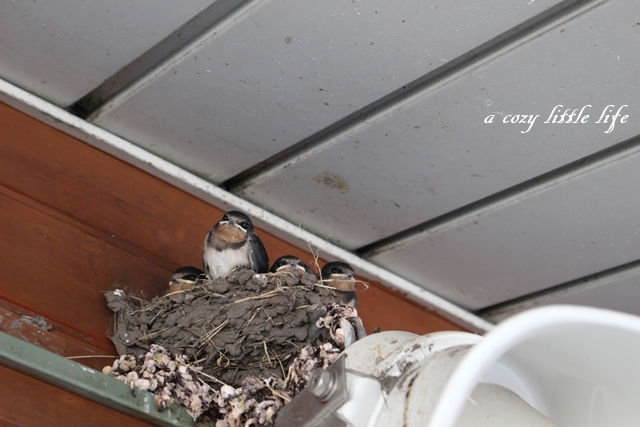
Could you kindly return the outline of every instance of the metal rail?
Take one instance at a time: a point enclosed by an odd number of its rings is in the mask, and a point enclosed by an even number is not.
[[[193,420],[182,406],[175,404],[165,411],[159,411],[151,393],[135,389],[132,391],[128,385],[116,379],[78,363],[55,354],[4,333],[0,332],[0,364],[98,403],[154,425],[165,427],[179,426],[193,426]]]

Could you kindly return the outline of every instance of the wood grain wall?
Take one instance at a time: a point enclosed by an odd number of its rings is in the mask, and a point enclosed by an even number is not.
[[[150,298],[165,292],[172,270],[183,265],[200,265],[203,240],[210,227],[221,218],[223,212],[155,177],[5,105],[0,103],[0,272],[0,329],[64,356],[93,355],[115,355],[115,349],[106,334],[112,320],[102,292],[118,288]],[[376,283],[371,283],[368,290],[360,289],[360,314],[367,329],[404,330],[422,334],[440,330],[460,330],[458,326]],[[307,261],[313,259],[308,252],[292,246],[263,231],[258,230],[272,261],[284,254],[294,254]],[[96,369],[111,363],[110,358],[79,359],[79,361]],[[28,318],[42,316],[52,327],[48,332],[32,325]]]

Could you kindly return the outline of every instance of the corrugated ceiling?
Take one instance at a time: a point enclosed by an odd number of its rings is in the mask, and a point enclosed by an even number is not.
[[[640,238],[639,147],[640,9],[635,1],[478,0],[473,2],[403,1],[195,1],[186,2],[49,0],[5,2],[0,6],[0,74],[2,79],[68,111],[385,269],[488,319],[496,321],[523,308],[552,303],[578,303],[640,314]]]

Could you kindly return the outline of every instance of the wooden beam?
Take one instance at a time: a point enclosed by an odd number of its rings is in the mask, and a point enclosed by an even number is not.
[[[91,344],[104,349],[111,349],[112,345],[106,334],[111,322],[111,313],[106,304],[103,293],[118,287],[130,294],[139,294],[152,297],[164,290],[171,273],[141,257],[133,254],[44,213],[15,199],[0,191],[0,222],[2,229],[0,244],[0,252],[8,255],[0,257],[0,298],[80,332],[91,339]]]

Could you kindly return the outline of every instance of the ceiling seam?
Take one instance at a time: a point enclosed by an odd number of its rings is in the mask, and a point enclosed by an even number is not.
[[[640,154],[640,134],[628,139],[537,176],[449,212],[364,246],[354,251],[363,258],[370,258],[385,252],[393,251],[416,241],[478,218],[488,213],[519,202],[534,195],[566,182],[571,181],[585,174],[622,160],[630,156]]]
[[[490,321],[496,318],[513,314],[516,312],[535,307],[561,296],[573,294],[600,286],[606,286],[606,282],[610,282],[614,280],[624,278],[628,276],[640,273],[640,260],[636,260],[625,264],[608,269],[560,284],[505,301],[474,311],[475,314]]]
[[[329,126],[224,181],[220,186],[233,193],[238,193],[251,186],[255,185],[294,164],[301,162],[326,149],[373,122],[457,80],[467,73],[497,59],[516,48],[610,1],[611,0],[568,0],[558,4],[531,18],[437,68],[350,114]]]
[[[134,96],[161,75],[186,58],[190,56],[192,52],[212,38],[236,23],[259,6],[265,0],[248,0],[239,3],[203,32],[193,38],[182,46],[168,57],[153,66],[141,74],[120,90],[115,93],[102,104],[84,118],[88,121],[94,122],[114,108],[122,104]]]
[[[68,111],[84,119],[92,114],[111,98],[128,87],[148,72],[163,63],[170,60],[171,56],[183,49],[200,34],[215,26],[219,25],[228,18],[231,13],[250,0],[217,0],[198,13],[169,35],[141,55],[125,66],[68,108]]]

